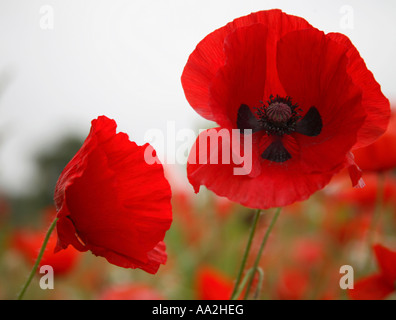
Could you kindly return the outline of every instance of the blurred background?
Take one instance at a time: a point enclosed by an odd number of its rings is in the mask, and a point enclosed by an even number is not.
[[[147,143],[147,132],[156,128],[166,133],[169,122],[174,123],[175,130],[203,128],[213,126],[195,113],[185,99],[180,80],[185,63],[199,41],[209,33],[238,17],[260,10],[279,8],[287,13],[303,17],[314,26],[326,32],[342,32],[350,38],[390,100],[395,102],[396,38],[396,3],[392,0],[311,1],[217,0],[136,0],[130,1],[70,0],[66,1],[0,0],[0,294],[0,299],[13,299],[22,285],[40,246],[49,217],[53,217],[52,199],[55,183],[63,168],[80,147],[90,128],[91,120],[103,114],[117,121],[119,131],[125,132],[139,144]],[[175,222],[167,236],[169,263],[161,268],[158,276],[152,277],[139,270],[125,270],[112,266],[88,253],[82,255],[72,252],[62,258],[58,290],[41,290],[35,282],[29,290],[29,298],[45,299],[58,298],[72,299],[109,297],[104,294],[126,294],[130,297],[199,298],[210,298],[213,292],[228,296],[237,271],[252,217],[251,211],[205,192],[195,196],[186,179],[184,163],[166,166],[174,193]],[[375,206],[377,190],[373,189],[373,201],[362,209],[361,203],[350,201],[337,202],[337,208],[329,205],[329,197],[340,199],[339,192],[347,192],[342,176],[334,184],[305,203],[286,208],[284,217],[274,232],[278,243],[292,251],[302,253],[291,262],[279,261],[291,259],[288,251],[268,260],[267,270],[275,269],[277,276],[269,279],[263,298],[343,298],[346,294],[338,289],[339,263],[355,262],[367,251],[355,250],[356,242],[369,228],[366,220]],[[350,218],[361,227],[351,228],[359,234],[345,246],[345,235],[339,235]],[[394,216],[382,235],[392,243],[394,235]],[[151,141],[162,159],[166,159],[166,148],[158,148],[160,141]],[[310,260],[315,271],[302,268]],[[395,213],[391,202],[386,210]],[[368,212],[356,219],[356,215],[363,210]],[[120,288],[116,286],[130,284],[134,286]],[[396,196],[390,188],[389,198]],[[340,247],[350,251],[339,253]],[[275,252],[278,244],[269,247]]]

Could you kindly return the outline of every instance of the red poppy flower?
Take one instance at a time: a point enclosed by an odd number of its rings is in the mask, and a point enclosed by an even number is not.
[[[353,205],[358,206],[360,210],[368,211],[373,210],[376,205],[378,201],[378,191],[379,185],[383,182],[379,182],[378,175],[373,173],[368,173],[364,175],[364,179],[366,183],[366,187],[361,189],[349,189],[339,191],[341,192],[336,193],[334,198]],[[386,175],[383,184],[383,197],[382,201],[387,205],[396,205],[396,180],[390,175]]]
[[[40,262],[39,267],[45,265],[49,265],[53,268],[55,276],[66,275],[72,271],[80,260],[80,254],[71,248],[69,248],[57,254],[53,252],[57,242],[56,233],[52,233],[48,241],[46,249]],[[30,265],[33,266],[37,258],[45,237],[45,233],[39,231],[19,229],[12,235],[11,243],[13,248],[22,254]]]
[[[185,239],[189,244],[193,245],[197,245],[200,241],[204,235],[204,231],[203,225],[204,223],[202,215],[200,215],[193,201],[192,196],[194,193],[190,193],[180,190],[173,193],[172,198],[172,204],[174,215],[177,216],[178,226]]]
[[[377,141],[370,145],[366,147],[359,149],[354,152],[355,156],[355,161],[360,168],[364,171],[372,171],[379,172],[389,170],[396,168],[396,113],[393,113],[387,130],[384,135],[380,137]]]
[[[325,252],[325,248],[324,241],[320,239],[314,238],[303,238],[299,239],[293,243],[293,248],[291,252],[291,257],[298,265],[308,267],[306,268],[312,269],[320,266],[324,262],[326,257]]]
[[[197,288],[197,300],[229,300],[231,296],[233,289],[234,284],[233,280],[228,277],[218,270],[208,266],[200,268],[197,274],[196,282]]]
[[[165,179],[162,165],[157,162],[150,165],[145,160],[145,152],[149,151],[151,157],[153,149],[150,145],[139,146],[129,140],[125,133],[116,133],[116,122],[104,116],[92,121],[91,130],[82,147],[64,169],[56,185],[54,197],[59,219],[57,223],[58,239],[56,251],[67,248],[70,244],[81,252],[89,250],[95,255],[105,257],[110,263],[127,268],[139,268],[151,273],[156,273],[160,264],[165,264],[167,256],[163,239],[172,222],[171,193],[169,182]]]
[[[202,184],[217,194],[249,207],[260,208],[283,206],[308,198],[311,194],[328,184],[333,175],[345,167],[349,167],[353,185],[361,185],[360,171],[354,163],[350,150],[373,143],[387,128],[389,116],[389,102],[382,93],[378,84],[355,48],[347,37],[341,34],[331,33],[327,35],[313,27],[304,19],[286,14],[279,10],[271,10],[254,13],[237,19],[205,37],[189,57],[181,78],[186,97],[191,106],[203,117],[217,123],[219,127],[200,134],[189,156],[187,172],[189,180],[197,193]],[[233,129],[241,131],[241,138],[252,137],[252,147],[245,156],[242,167],[241,157],[230,160],[230,153],[234,155],[247,145],[249,140],[240,139],[234,150]],[[234,174],[236,168],[245,168],[245,174]],[[218,141],[207,141],[206,137],[217,135]],[[233,144],[229,153],[222,149]]]
[[[278,299],[283,300],[299,300],[306,299],[309,291],[309,287],[310,283],[309,274],[305,271],[297,269],[285,269],[282,273],[278,282],[276,288]]]
[[[236,206],[235,202],[230,201],[227,199],[228,198],[215,196],[213,200],[214,202],[214,206],[215,212],[221,219],[225,219],[226,218],[231,214],[232,214]]]
[[[381,245],[378,244],[373,247],[380,270],[379,273],[366,277],[356,282],[353,289],[348,290],[349,298],[356,300],[382,300],[392,293],[396,291],[396,253]]]

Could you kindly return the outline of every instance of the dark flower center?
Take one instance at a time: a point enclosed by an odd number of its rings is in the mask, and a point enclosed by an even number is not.
[[[246,129],[251,129],[253,133],[263,131],[269,136],[274,137],[272,142],[260,156],[267,160],[280,163],[288,160],[292,157],[283,144],[282,140],[282,136],[291,134],[295,132],[301,134],[312,137],[317,136],[321,133],[323,125],[321,117],[316,107],[312,106],[302,118],[299,113],[303,111],[297,104],[293,104],[290,97],[283,98],[278,96],[274,97],[271,95],[266,104],[256,110],[256,116],[247,105],[243,104],[239,107],[237,118],[237,127],[242,131]]]
[[[290,134],[295,131],[295,126],[297,121],[302,117],[298,115],[298,105],[293,105],[290,97],[282,98],[278,96],[274,97],[270,95],[270,99],[261,107],[257,109],[256,113],[263,130],[269,135],[282,136],[286,134]]]

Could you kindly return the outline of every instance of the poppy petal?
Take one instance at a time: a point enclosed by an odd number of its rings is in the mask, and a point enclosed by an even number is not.
[[[212,83],[220,68],[222,68],[226,62],[227,58],[224,48],[226,38],[238,28],[248,27],[257,24],[264,26],[271,25],[271,32],[268,36],[265,50],[261,52],[272,57],[270,61],[274,61],[276,54],[276,43],[279,38],[290,31],[304,29],[313,27],[304,19],[296,16],[286,14],[277,8],[273,10],[260,11],[238,18],[224,26],[207,35],[196,47],[189,57],[182,75],[181,80],[185,95],[189,103],[200,115],[209,120],[216,121],[218,111],[211,107],[211,95],[210,90]],[[276,67],[269,66],[273,69],[267,74],[271,79],[270,83],[280,83],[277,78]],[[264,93],[265,98],[271,93]],[[264,45],[264,38],[262,42]]]
[[[395,290],[384,278],[381,274],[378,274],[364,278],[358,281],[354,284],[354,288],[348,290],[348,295],[351,299],[356,300],[381,300],[386,298],[390,294]]]
[[[390,121],[387,131],[378,140],[371,144],[366,147],[361,148],[354,150],[354,154],[357,162],[362,170],[367,171],[374,171],[378,172],[390,170],[396,167],[396,113],[392,113]]]
[[[395,285],[396,283],[396,252],[392,251],[385,247],[381,245],[378,244],[373,247],[376,257],[376,258],[382,273],[385,278],[386,278],[390,285]]]
[[[55,253],[61,251],[59,250],[66,249],[70,244],[79,251],[83,252],[89,250],[80,240],[77,235],[75,231],[75,227],[72,221],[68,217],[68,211],[66,211],[66,215],[62,214],[58,215],[59,220],[57,222],[57,229],[58,237],[57,244],[54,250]]]
[[[290,32],[278,42],[278,50],[277,63],[279,76],[287,94],[306,112],[300,122],[305,123],[304,118],[308,117],[306,121],[315,119],[312,132],[305,131],[311,135],[293,134],[301,149],[301,164],[308,170],[315,172],[322,172],[331,171],[337,166],[342,166],[346,155],[356,142],[357,132],[362,125],[366,115],[361,106],[361,89],[354,85],[346,71],[347,59],[345,47],[326,37],[324,33],[315,29]],[[320,135],[313,135],[319,132],[321,126]],[[310,108],[315,105],[315,109]]]
[[[147,253],[147,257],[143,260],[137,259],[135,253],[134,256],[127,256],[105,248],[100,246],[90,245],[87,246],[92,253],[97,256],[105,257],[108,262],[115,265],[125,268],[139,268],[149,273],[154,274],[158,271],[160,264],[165,264],[167,260],[166,247],[163,242],[159,242],[156,247]]]
[[[347,66],[348,73],[350,74],[353,82],[362,89],[362,106],[367,114],[365,121],[358,133],[358,139],[354,148],[360,148],[368,145],[372,143],[386,131],[389,122],[390,110],[390,104],[388,99],[383,94],[380,86],[375,79],[371,71],[367,69],[367,67],[364,61],[361,57],[358,51],[347,36],[339,33],[329,33],[327,37],[345,46],[348,50],[346,54],[349,60]]]
[[[202,266],[198,271],[196,277],[197,300],[229,300],[231,296],[233,288],[233,280],[218,270],[208,266]]]
[[[349,174],[352,184],[353,187],[357,188],[361,188],[365,187],[365,183],[362,177],[362,171],[356,163],[355,164],[354,156],[351,151],[347,154],[346,161],[346,166],[348,169]]]
[[[227,59],[223,67],[220,68],[213,80],[210,87],[210,92],[211,98],[210,105],[212,109],[217,111],[214,120],[223,127],[236,128],[238,111],[242,103],[251,107],[259,107],[264,88],[266,69],[266,48],[267,28],[260,24],[255,24],[250,26],[237,29],[226,37],[224,45],[224,51]]]
[[[298,170],[290,169],[287,165],[277,164],[266,160],[266,164],[253,162],[251,170],[255,171],[255,165],[261,166],[258,174],[253,177],[247,174],[243,175],[236,175],[233,170],[241,166],[232,162],[225,164],[220,161],[216,164],[211,163],[210,158],[222,159],[222,140],[216,145],[208,144],[207,149],[200,148],[200,139],[201,135],[207,135],[207,132],[202,132],[192,148],[188,159],[187,170],[188,179],[197,194],[202,184],[218,195],[226,197],[231,201],[235,201],[251,208],[257,208],[264,209],[288,205],[296,201],[301,201],[306,199],[313,193],[327,185],[334,174],[308,174]],[[216,128],[217,131],[225,129]],[[202,161],[204,157],[206,161]]]
[[[214,120],[214,115],[209,104],[210,99],[209,86],[216,74],[219,68],[223,66],[225,58],[224,56],[223,47],[224,40],[227,34],[227,29],[223,27],[205,37],[197,46],[193,52],[189,57],[187,64],[184,68],[181,80],[185,95],[189,103],[194,109],[198,113],[203,117],[209,120]]]

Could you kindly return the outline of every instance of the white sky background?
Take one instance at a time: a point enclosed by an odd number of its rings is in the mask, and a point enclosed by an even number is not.
[[[31,156],[37,151],[48,149],[64,134],[71,130],[85,137],[89,130],[91,120],[103,114],[117,121],[119,130],[128,133],[131,139],[140,144],[144,143],[144,135],[150,128],[157,128],[166,132],[167,121],[175,121],[176,129],[190,128],[196,129],[206,123],[191,108],[185,99],[180,82],[181,73],[189,55],[203,37],[235,18],[260,10],[278,8],[288,13],[303,17],[314,26],[326,32],[341,32],[349,36],[374,74],[388,98],[395,98],[396,44],[396,0],[361,0],[339,1],[311,0],[302,1],[224,0],[133,0],[126,1],[72,0],[45,1],[31,0],[0,0],[0,84],[8,83],[0,97],[0,187],[6,191],[21,191],[28,187],[32,177]],[[40,8],[49,4],[54,10],[54,24],[52,30],[43,30],[40,26]],[[345,4],[353,8],[353,29],[346,28],[343,24],[344,15],[340,10]]]

